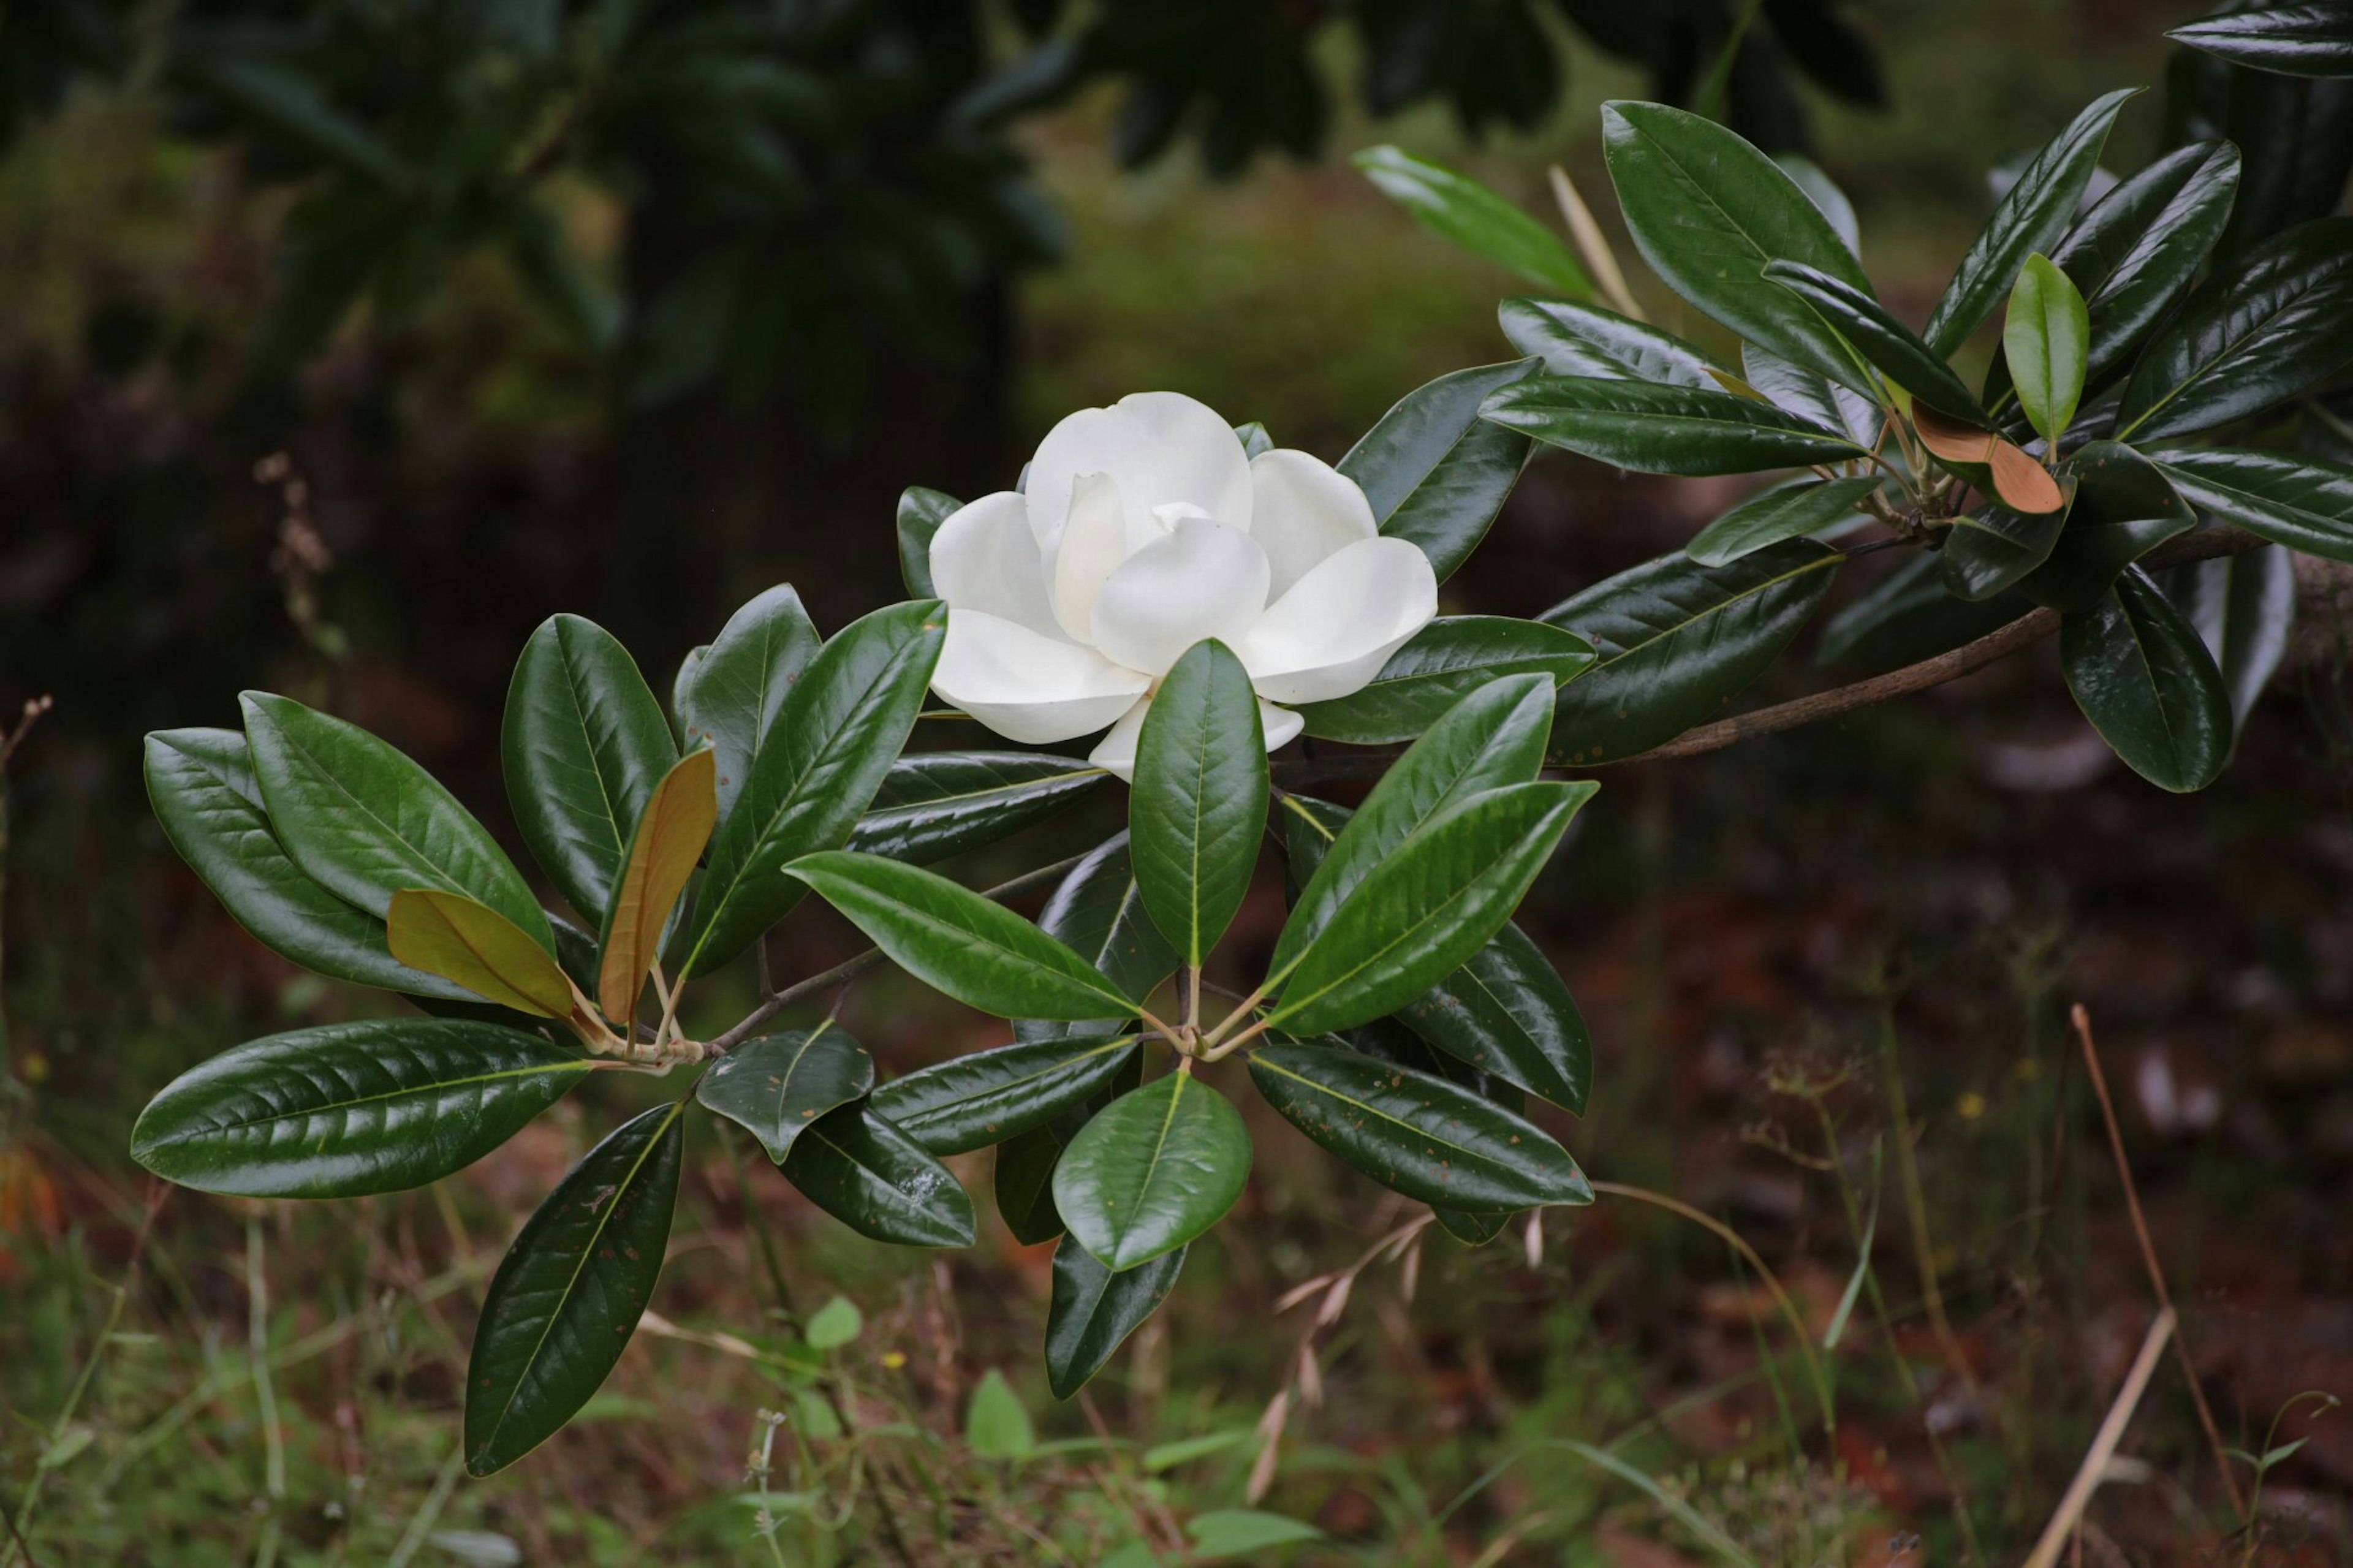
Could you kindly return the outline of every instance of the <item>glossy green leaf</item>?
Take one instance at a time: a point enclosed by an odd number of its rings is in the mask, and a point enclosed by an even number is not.
[[[1512,1211],[1546,1205],[1591,1203],[1592,1189],[1565,1149],[1535,1125],[1441,1078],[1395,1067],[1345,1049],[1293,1043],[1260,1048],[1249,1058],[1252,1080],[1271,1106],[1318,1144],[1387,1187],[1435,1206],[1472,1212]]]
[[[1777,406],[1813,425],[1845,433],[1859,445],[1868,447],[1877,443],[1889,417],[1877,400],[1747,343],[1742,350],[1742,377],[1749,386]]]
[[[976,1458],[1009,1463],[1028,1458],[1037,1446],[1036,1435],[1024,1407],[1001,1372],[992,1367],[978,1384],[967,1406],[965,1433],[965,1445]]]
[[[1065,1238],[1054,1254],[1045,1351],[1050,1386],[1057,1399],[1070,1399],[1106,1364],[1127,1337],[1163,1303],[1176,1283],[1187,1250],[1181,1246],[1137,1267],[1114,1272],[1073,1239]]]
[[[401,1018],[329,1025],[267,1037],[233,1048],[181,1075],[150,1102],[132,1130],[130,1152],[147,1170],[185,1186],[242,1196],[337,1197],[397,1191],[421,1185],[467,1166],[503,1142],[593,1069],[585,1057],[520,1031],[467,1020]]]
[[[576,616],[558,615],[543,623],[525,644],[510,684],[501,731],[501,758],[510,804],[527,847],[560,892],[588,921],[600,923],[607,914],[634,831],[653,790],[678,760],[679,752],[658,702],[626,648],[599,626]]]
[[[1974,395],[1937,353],[1863,289],[1800,262],[1776,261],[1764,268],[1763,277],[1800,299],[1833,333],[1883,375],[1919,401],[1961,420],[1982,424],[1985,417]]]
[[[2285,75],[2331,79],[2353,78],[2353,6],[2337,0],[2305,0],[2301,2],[2237,8],[2168,30],[2165,37],[2243,68]]]
[[[1128,835],[1124,831],[1092,851],[1058,887],[1038,919],[1039,929],[1073,950],[1131,1000],[1141,1002],[1177,967],[1178,956],[1149,916],[1132,869]],[[1080,1037],[1110,1034],[1134,1008],[1105,1010],[1094,1020],[1017,1019],[1018,1038]]]
[[[1225,644],[1212,639],[1194,645],[1164,677],[1143,721],[1129,803],[1130,856],[1147,911],[1186,964],[1198,967],[1216,946],[1247,893],[1265,824],[1270,785],[1263,731],[1250,674]]]
[[[744,951],[797,902],[802,885],[782,873],[786,861],[844,844],[872,799],[913,726],[944,639],[946,615],[937,601],[921,601],[878,610],[851,624],[826,644],[786,698],[734,805],[712,842],[695,910],[700,931],[683,974],[703,974]]]
[[[993,1163],[993,1186],[999,1215],[1017,1242],[1025,1246],[1039,1246],[1063,1235],[1063,1226],[1051,1197],[1052,1173],[1068,1142],[1059,1121],[1022,1132],[997,1144]]]
[[[1822,214],[1849,252],[1860,260],[1860,224],[1851,199],[1818,163],[1801,155],[1785,152],[1773,154],[1773,162],[1790,178]],[[1794,11],[1785,6],[1776,30],[1793,19]]]
[[[731,808],[790,690],[820,648],[820,638],[794,588],[781,584],[764,592],[735,611],[714,641],[683,664],[673,686],[672,705],[685,748],[707,742],[715,754],[717,795],[722,817]]]
[[[1453,574],[1482,539],[1517,480],[1530,447],[1525,437],[1481,419],[1481,405],[1493,391],[1538,373],[1542,362],[1529,358],[1508,363],[1471,368],[1438,377],[1403,397],[1340,459],[1336,468],[1364,489],[1382,535],[1408,540],[1423,550],[1441,583]]]
[[[2154,337],[2134,367],[2116,416],[2116,438],[2139,444],[2213,427],[2255,414],[2306,389],[2353,361],[2353,217],[2318,219],[2279,235],[2203,284]]]
[[[1584,1020],[1560,975],[1536,945],[1517,926],[1507,922],[1495,936],[1432,989],[1399,1008],[1396,1016],[1429,1044],[1487,1073],[1501,1078],[1571,1111],[1582,1114],[1592,1079],[1591,1046]]]
[[[2075,489],[2063,529],[2045,563],[2020,585],[2035,601],[2066,612],[2093,609],[2126,567],[2161,542],[2195,526],[2197,518],[2157,467],[2142,454],[2111,441],[2089,442],[2066,461],[2065,470]]]
[[[265,946],[294,963],[335,979],[450,1001],[472,1000],[472,994],[450,981],[410,968],[390,955],[384,920],[343,900],[314,881],[288,856],[270,824],[254,777],[245,736],[234,731],[195,728],[151,732],[144,742],[144,773],[151,804],[169,842],[244,930]]]
[[[1134,1004],[1079,954],[1010,910],[934,873],[883,858],[842,850],[806,856],[791,864],[788,874],[813,888],[906,971],[967,1005],[1006,1017],[1082,1019],[1135,1015]]]
[[[872,1107],[930,1153],[946,1155],[987,1147],[1046,1124],[1104,1089],[1136,1059],[1141,1048],[1134,1034],[1101,1039],[1064,1038],[1018,1042],[954,1058],[884,1083],[871,1095]]]
[[[678,762],[653,791],[633,832],[624,870],[601,933],[598,1002],[607,1017],[621,1023],[633,1017],[668,926],[714,828],[717,814],[715,752],[699,746]]]
[[[2238,150],[2226,142],[2207,141],[2174,150],[2110,190],[2076,222],[2051,256],[2085,300],[2091,333],[2085,368],[2087,385],[2104,385],[2128,360],[2211,257],[2228,220],[2239,185],[2242,161]]]
[[[2013,591],[1977,604],[1956,597],[1944,584],[1941,554],[1917,552],[1825,622],[1814,661],[1824,667],[1850,665],[1874,671],[1893,669],[1962,646],[2030,612],[2034,606]]]
[[[2050,558],[2068,518],[2065,510],[2028,514],[1993,504],[1978,512],[1954,519],[1941,556],[1945,586],[1955,595],[1971,601],[1988,600],[2019,584]]]
[[[1300,708],[1308,735],[1358,744],[1398,743],[1417,739],[1467,694],[1493,680],[1516,674],[1542,674],[1556,687],[1576,678],[1595,662],[1599,654],[1583,637],[1544,623],[1501,616],[1439,617],[1397,651],[1369,683],[1348,696]]]
[[[1593,641],[1601,656],[1594,669],[1560,691],[1554,726],[1553,756],[1574,764],[1622,760],[1664,742],[1703,721],[1762,673],[1792,640],[1820,603],[1843,559],[1839,552],[1815,542],[1793,540],[1756,551],[1723,567],[1703,567],[1678,552],[1616,574],[1546,612],[1541,619],[1578,632]]]
[[[2091,325],[2087,304],[2071,279],[2049,259],[2037,253],[2027,258],[2010,294],[2003,331],[2005,363],[2022,408],[2037,432],[2053,447],[2073,421],[2088,374]]]
[[[1878,489],[1880,480],[1873,475],[1832,479],[1801,479],[1763,490],[1739,503],[1707,525],[1685,547],[1686,557],[1704,566],[1724,566],[1767,546],[1818,532],[1856,515],[1864,499]]]
[[[1664,331],[1587,303],[1513,297],[1502,302],[1497,312],[1503,334],[1520,353],[1542,358],[1546,374],[1628,380],[1714,391],[1721,388],[1716,374],[1722,368],[1701,350]]]
[[[665,1258],[681,1164],[683,1102],[657,1105],[616,1130],[582,1158],[528,1220],[503,1258],[486,1293],[466,1377],[464,1445],[468,1472],[485,1477],[517,1460],[555,1433],[593,1396],[619,1358],[647,1306]]]
[[[2200,636],[2139,568],[2128,568],[2094,611],[2063,617],[2060,649],[2067,683],[2078,705],[2120,758],[2147,780],[2175,794],[2194,791],[2212,782],[2228,759],[2235,731],[2230,695]]]
[[[272,826],[288,855],[313,881],[380,919],[388,911],[393,895],[406,887],[438,888],[474,899],[498,910],[552,952],[554,943],[547,918],[515,868],[482,826],[423,768],[391,746],[356,726],[271,694],[247,691],[241,698],[251,763]]]
[[[844,1105],[816,1119],[794,1142],[782,1164],[783,1173],[804,1195],[850,1227],[871,1239],[910,1246],[954,1247],[972,1245],[977,1232],[970,1198],[948,1169],[866,1103]]]
[[[1103,768],[1079,760],[1036,752],[1004,751],[955,751],[900,756],[892,764],[844,847],[919,864],[932,863],[996,841],[1054,815],[1109,776]]]
[[[1483,405],[1482,416],[1546,443],[1613,466],[1639,472],[1685,475],[1739,473],[1777,467],[1844,461],[1862,457],[1864,451],[1841,432],[1813,425],[1772,405],[1729,394],[1617,380],[1546,376],[1504,388]]]
[[[800,1133],[823,1115],[868,1094],[874,1085],[874,1064],[866,1048],[829,1019],[813,1028],[783,1031],[745,1041],[707,1069],[696,1083],[696,1098],[705,1108],[741,1125],[758,1140],[772,1160],[782,1163]]]
[[[1242,1193],[1252,1159],[1248,1131],[1229,1101],[1187,1072],[1176,1070],[1123,1096],[1089,1121],[1066,1150],[1054,1173],[1053,1198],[1071,1237],[1113,1271],[1129,1270],[1187,1245],[1216,1224]]]
[[[438,889],[409,889],[395,893],[388,913],[385,940],[395,957],[408,966],[448,979],[485,1001],[537,1017],[563,1019],[575,1012],[571,984],[554,957],[503,916],[473,900]]]
[[[1473,1212],[1438,1207],[1432,1212],[1443,1229],[1468,1247],[1481,1247],[1496,1238],[1515,1216],[1509,1211]]]
[[[2294,560],[2286,550],[2272,544],[2241,555],[2192,563],[2169,574],[2168,595],[2203,639],[2229,693],[2235,722],[2241,726],[2285,653],[2296,607],[2297,587]]]
[[[1953,354],[2001,304],[2029,254],[2048,253],[2072,225],[2094,173],[2110,130],[2122,107],[2140,89],[2110,91],[2089,105],[2025,166],[1973,244],[1933,310],[1922,337],[1939,357]]]
[[[941,491],[913,486],[902,492],[896,511],[896,536],[903,582],[911,596],[919,600],[936,596],[930,568],[930,546],[936,531],[963,503]]]
[[[1378,189],[1407,209],[1421,226],[1444,240],[1493,262],[1542,287],[1570,296],[1590,296],[1593,283],[1574,254],[1551,230],[1482,184],[1437,163],[1416,158],[1393,146],[1382,145],[1358,152],[1351,160]]]
[[[1404,1007],[1472,957],[1504,925],[1554,849],[1576,811],[1599,787],[1582,783],[1514,784],[1456,801],[1429,819],[1365,878],[1297,956],[1268,1021],[1293,1033],[1317,1034],[1350,1027]],[[1345,834],[1319,876],[1324,876],[1345,847]]]
[[[1862,380],[1841,345],[1811,311],[1761,275],[1765,265],[1777,259],[1801,262],[1868,293],[1871,282],[1824,215],[1781,168],[1736,134],[1695,114],[1653,103],[1614,101],[1602,106],[1605,156],[1629,232],[1651,269],[1683,299],[1742,337],[1792,363],[1851,386]]]
[[[2154,453],[2165,476],[2194,509],[2293,550],[2353,563],[2353,468],[2277,453],[2248,450],[2179,448]]]

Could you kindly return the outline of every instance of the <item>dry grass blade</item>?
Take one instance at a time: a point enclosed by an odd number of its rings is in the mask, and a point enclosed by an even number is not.
[[[2079,1523],[2093,1494],[2105,1474],[2153,1373],[2157,1360],[2172,1338],[2177,1316],[2168,1305],[2161,1308],[2148,1331],[2124,1383],[2053,1515],[2024,1563],[2024,1568],[2051,1568]]]
[[[1611,308],[1637,321],[1647,320],[1631,293],[1612,247],[1564,169],[1556,163],[1548,170],[1551,190],[1577,249]]]

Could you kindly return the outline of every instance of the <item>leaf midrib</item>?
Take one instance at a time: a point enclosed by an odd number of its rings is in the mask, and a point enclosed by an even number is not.
[[[151,1149],[174,1147],[203,1138],[242,1133],[279,1122],[351,1110],[362,1106],[507,1079],[565,1072],[585,1075],[595,1068],[589,1061],[567,1059],[431,1082],[314,1104],[244,1120],[222,1121],[140,1145]]]

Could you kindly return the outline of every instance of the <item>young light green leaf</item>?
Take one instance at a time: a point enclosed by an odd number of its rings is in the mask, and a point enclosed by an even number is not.
[[[816,1119],[793,1142],[782,1164],[784,1174],[809,1200],[870,1239],[911,1246],[955,1247],[972,1245],[977,1230],[971,1201],[952,1173],[866,1103],[848,1103]]]
[[[706,742],[716,754],[715,790],[722,816],[731,808],[790,690],[818,651],[821,641],[795,589],[781,584],[760,594],[733,613],[714,641],[682,665],[673,687],[672,704],[685,748]]]
[[[868,1050],[829,1019],[808,1030],[789,1030],[748,1040],[707,1069],[697,1082],[696,1098],[704,1107],[737,1123],[755,1136],[773,1161],[782,1163],[798,1135],[820,1116],[867,1095],[874,1084],[874,1065]]]
[[[1702,566],[1725,566],[1769,545],[1811,534],[1856,515],[1864,500],[1879,488],[1880,479],[1869,475],[1831,479],[1802,479],[1766,489],[1740,502],[1708,525],[1685,546],[1685,555]]]
[[[599,1005],[607,1017],[620,1023],[632,1019],[670,919],[712,835],[717,817],[716,752],[702,746],[680,760],[653,791],[632,834],[628,859],[600,939]]]
[[[1398,651],[1368,684],[1348,696],[1301,707],[1306,734],[1356,744],[1384,744],[1409,742],[1421,735],[1462,697],[1495,679],[1517,674],[1542,674],[1556,688],[1582,674],[1599,657],[1591,645],[1573,633],[1538,622],[1499,616],[1466,616],[1435,619]]]
[[[1000,1371],[992,1367],[984,1375],[967,1405],[965,1442],[975,1457],[986,1460],[1017,1462],[1029,1457],[1037,1446],[1035,1433],[1026,1410]]]
[[[553,955],[500,913],[467,897],[438,889],[408,889],[395,893],[387,914],[387,944],[394,956],[406,965],[450,980],[479,998],[535,1016],[563,1019],[575,1011],[571,984]]]
[[[1263,732],[1250,674],[1226,645],[1212,638],[1192,647],[1166,675],[1144,718],[1129,800],[1130,854],[1146,909],[1186,965],[1198,966],[1217,944],[1247,893],[1264,826],[1270,788]]]
[[[954,1058],[884,1083],[871,1097],[872,1106],[930,1153],[945,1155],[987,1147],[1050,1122],[1101,1092],[1137,1058],[1141,1047],[1131,1034],[1099,1039],[1057,1037],[1017,1043]]]
[[[2087,305],[2069,276],[2041,254],[2028,256],[2010,293],[2003,336],[2005,360],[2022,408],[2038,433],[2053,447],[2073,422],[2087,376],[2091,326]]]
[[[1482,541],[1514,485],[1530,449],[1526,437],[1481,419],[1481,405],[1493,391],[1538,373],[1542,362],[1529,358],[1508,363],[1474,367],[1438,377],[1403,397],[1340,459],[1336,468],[1364,489],[1383,536],[1406,539],[1424,551],[1440,582],[1450,577]]]
[[[1852,460],[1866,453],[1842,432],[1820,426],[1772,405],[1728,393],[1599,378],[1543,376],[1505,387],[1482,405],[1482,417],[1546,443],[1622,468],[1646,473],[1699,475],[1750,472],[1759,468]]]
[[[1128,1336],[1164,1302],[1178,1278],[1187,1248],[1180,1247],[1134,1268],[1114,1272],[1075,1241],[1066,1237],[1054,1253],[1045,1352],[1050,1386],[1056,1399],[1071,1399],[1108,1361]]]
[[[906,754],[893,762],[866,814],[860,818],[844,847],[926,865],[996,841],[1055,814],[1109,777],[1103,768],[1075,759],[1028,752],[958,751]]]
[[[1204,1563],[1241,1556],[1263,1563],[1261,1554],[1293,1544],[1322,1539],[1324,1532],[1310,1523],[1281,1515],[1251,1510],[1216,1510],[1196,1514],[1186,1528],[1192,1542],[1193,1561]]]
[[[1546,289],[1574,297],[1590,297],[1594,285],[1575,256],[1552,231],[1483,184],[1440,164],[1413,157],[1393,146],[1382,145],[1358,152],[1351,160],[1378,189],[1408,209],[1419,223],[1440,237],[1493,262]]]
[[[1238,1198],[1246,1184],[1252,1152],[1248,1131],[1230,1102],[1185,1071],[1176,1070],[1122,1097],[1089,1121],[1063,1153],[1053,1181],[1054,1202],[1072,1238],[1113,1271],[1125,1271],[1182,1247],[1214,1226]]]
[[[930,545],[940,526],[964,504],[954,498],[934,489],[913,486],[903,492],[896,511],[896,533],[903,582],[912,597],[924,599],[936,596],[930,568]]]
[[[803,1340],[811,1349],[822,1352],[834,1350],[853,1342],[862,1333],[863,1319],[860,1310],[845,1297],[836,1295],[809,1317],[803,1330]]]
[[[2211,654],[2198,634],[2140,569],[2128,567],[2094,610],[2062,618],[2061,655],[2067,683],[2078,705],[2118,756],[2147,780],[2175,794],[2195,791],[2212,782],[2227,761],[2235,733],[2231,699]]]

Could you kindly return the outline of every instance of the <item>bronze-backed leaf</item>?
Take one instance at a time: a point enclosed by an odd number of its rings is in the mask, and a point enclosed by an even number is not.
[[[600,1006],[608,1018],[624,1023],[632,1016],[659,945],[665,925],[712,833],[717,815],[714,752],[704,746],[682,757],[657,785],[635,829],[626,866],[603,936],[598,995]]]
[[[1913,406],[1913,425],[1924,446],[1935,456],[1948,463],[1985,464],[1990,462],[1999,437],[1990,432],[1940,413],[1916,401]]]
[[[392,954],[406,965],[446,978],[491,1002],[537,1016],[565,1017],[574,1008],[572,985],[554,959],[533,939],[500,912],[468,897],[441,889],[405,889],[394,892],[387,912],[387,944]]]
[[[2005,439],[1997,439],[1989,458],[1994,489],[2004,504],[2021,512],[2041,514],[2060,510],[2066,503],[2066,496],[2055,479],[2020,447]]]

